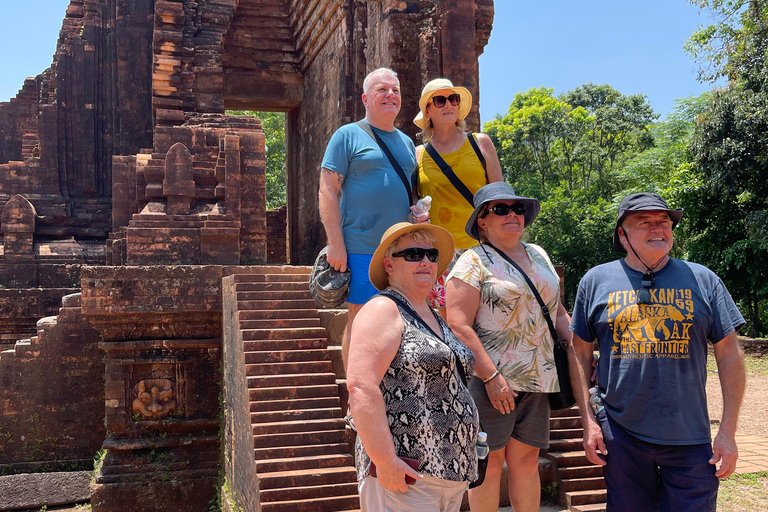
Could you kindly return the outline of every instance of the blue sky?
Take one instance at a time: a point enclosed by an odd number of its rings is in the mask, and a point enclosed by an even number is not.
[[[515,93],[542,86],[553,88],[559,94],[588,82],[607,83],[625,94],[646,93],[653,108],[663,116],[673,108],[675,99],[699,94],[712,87],[696,81],[696,65],[682,50],[685,39],[700,25],[710,21],[684,0],[549,0],[538,2],[527,0],[495,0],[496,15],[490,41],[480,59],[481,96],[480,107],[482,121],[488,121],[496,115],[505,113]],[[0,102],[15,96],[26,76],[35,76],[50,65],[61,25],[69,0],[39,0],[20,2],[5,0],[0,21]]]

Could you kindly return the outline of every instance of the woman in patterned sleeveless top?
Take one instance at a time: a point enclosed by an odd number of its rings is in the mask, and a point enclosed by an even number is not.
[[[516,512],[538,512],[540,499],[538,464],[539,450],[549,445],[549,409],[548,393],[560,391],[553,351],[554,342],[542,309],[522,274],[504,258],[514,261],[535,285],[549,311],[558,313],[555,324],[558,337],[570,340],[569,317],[559,299],[559,277],[542,247],[520,241],[525,229],[539,213],[539,200],[518,196],[506,182],[485,185],[474,196],[475,208],[465,227],[467,234],[483,243],[462,254],[451,273],[446,287],[448,322],[462,342],[472,349],[477,359],[476,376],[472,378],[469,387],[479,411],[481,423],[488,434],[490,452],[484,484],[469,491],[471,512],[497,511],[499,503],[500,480],[505,459],[509,470],[509,500]]]
[[[347,380],[351,410],[357,430],[356,457],[362,511],[458,511],[467,485],[477,477],[476,440],[479,426],[477,411],[466,384],[465,376],[473,374],[475,362],[472,352],[458,340],[445,323],[427,304],[426,299],[438,273],[444,271],[453,256],[454,241],[445,229],[429,224],[399,223],[388,229],[372,258],[369,270],[370,282],[382,292],[364,305],[352,325]],[[412,459],[413,468],[404,461],[403,457]]]

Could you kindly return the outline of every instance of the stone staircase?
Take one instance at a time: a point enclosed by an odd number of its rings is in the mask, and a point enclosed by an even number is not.
[[[256,469],[259,482],[261,507],[264,512],[316,512],[358,510],[359,502],[354,462],[339,397],[339,390],[327,345],[325,328],[321,327],[315,304],[308,290],[309,267],[259,267],[265,274],[244,274],[235,276],[236,315],[244,346]]]
[[[605,484],[601,467],[593,464],[587,460],[582,444],[583,434],[578,408],[574,407],[570,409],[552,412],[550,423],[550,447],[545,456],[553,463],[561,503],[565,505],[568,512],[606,512],[606,495]]]

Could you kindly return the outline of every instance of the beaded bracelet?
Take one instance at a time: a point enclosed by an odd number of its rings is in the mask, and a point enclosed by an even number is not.
[[[500,374],[499,370],[496,370],[491,376],[486,379],[482,380],[483,384],[485,384],[489,382],[494,379],[494,378]]]

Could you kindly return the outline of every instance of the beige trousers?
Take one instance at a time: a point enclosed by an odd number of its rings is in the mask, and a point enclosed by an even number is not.
[[[422,479],[418,480],[415,484],[408,486],[408,491],[404,493],[387,489],[380,485],[377,478],[368,476],[359,482],[358,487],[360,495],[361,512],[459,512],[464,494],[468,486],[468,482],[455,482],[424,475]]]

